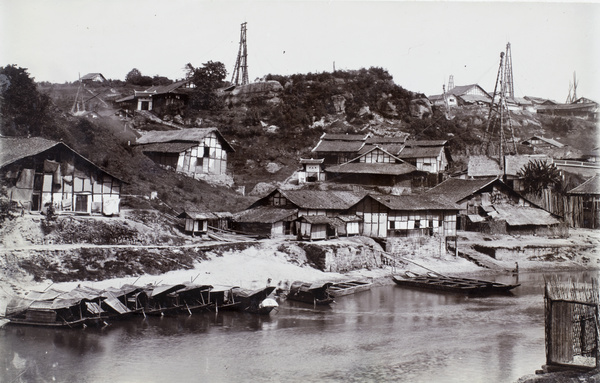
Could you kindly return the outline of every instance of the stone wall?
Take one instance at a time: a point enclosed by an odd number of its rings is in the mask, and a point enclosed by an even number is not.
[[[436,235],[431,236],[410,238],[400,237],[388,238],[386,244],[386,252],[401,256],[414,255],[421,257],[440,257],[446,253],[446,244],[444,236]]]

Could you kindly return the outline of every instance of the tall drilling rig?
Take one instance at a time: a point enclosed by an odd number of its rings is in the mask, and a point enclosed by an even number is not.
[[[504,169],[504,156],[508,154],[517,154],[517,149],[514,135],[514,131],[507,104],[507,98],[514,99],[514,91],[512,71],[512,60],[510,50],[510,42],[506,47],[506,52],[500,52],[500,63],[493,95],[489,111],[484,141],[484,150],[487,155],[492,158],[497,158],[501,169]]]
[[[246,22],[241,24],[241,30],[239,50],[233,72],[232,77],[231,83],[236,86],[241,85],[247,85],[249,82],[248,75],[247,56],[246,33]]]

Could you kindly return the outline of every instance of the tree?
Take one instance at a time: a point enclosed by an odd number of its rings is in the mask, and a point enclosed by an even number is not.
[[[191,80],[195,87],[188,105],[190,109],[205,110],[217,110],[222,109],[224,105],[221,99],[216,95],[215,91],[219,88],[225,85],[224,80],[227,74],[224,63],[209,61],[199,68],[194,68],[190,63],[186,64],[187,78]]]
[[[528,163],[519,171],[517,175],[523,178],[523,184],[526,192],[537,196],[541,196],[543,190],[549,188],[553,188],[556,190],[560,190],[562,185],[562,176],[560,170],[552,163],[540,160],[535,160]]]
[[[128,72],[125,78],[125,82],[129,84],[133,84],[136,85],[142,77],[142,75],[141,71],[136,68],[134,68],[129,72]]]
[[[46,94],[40,93],[34,80],[27,71],[27,68],[22,68],[15,65],[0,67],[0,133],[7,135],[27,136],[28,135],[40,135],[44,127],[49,121],[48,116],[50,103],[50,99]]]

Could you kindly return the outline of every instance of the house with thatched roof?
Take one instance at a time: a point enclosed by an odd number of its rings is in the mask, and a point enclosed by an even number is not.
[[[34,212],[45,211],[50,205],[58,212],[67,212],[88,214],[97,213],[111,216],[120,212],[120,198],[124,181],[98,166],[62,142],[53,141],[38,137],[25,138],[11,137],[0,137],[0,175],[3,185],[7,186],[9,200],[22,209]]]
[[[558,216],[548,212],[522,196],[496,177],[475,179],[464,179],[450,178],[427,191],[428,195],[449,200],[460,207],[457,220],[459,229],[471,231],[479,231],[494,234],[512,234],[567,235],[567,229]]]
[[[600,228],[600,175],[597,174],[580,185],[568,191],[571,223],[574,227],[578,227],[595,229]]]
[[[234,152],[233,148],[216,128],[191,128],[171,131],[152,131],[144,133],[137,140],[135,144],[142,152],[156,163],[162,166],[198,179],[205,178],[216,175],[226,175],[228,168],[228,155]]]

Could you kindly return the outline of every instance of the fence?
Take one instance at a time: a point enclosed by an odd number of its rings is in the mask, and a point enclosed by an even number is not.
[[[598,350],[600,333],[599,318],[599,311],[600,305],[598,280],[594,279],[589,283],[579,283],[571,281],[564,283],[555,278],[546,281],[545,288],[545,315],[546,365],[573,368],[591,368],[600,367],[600,358]]]

